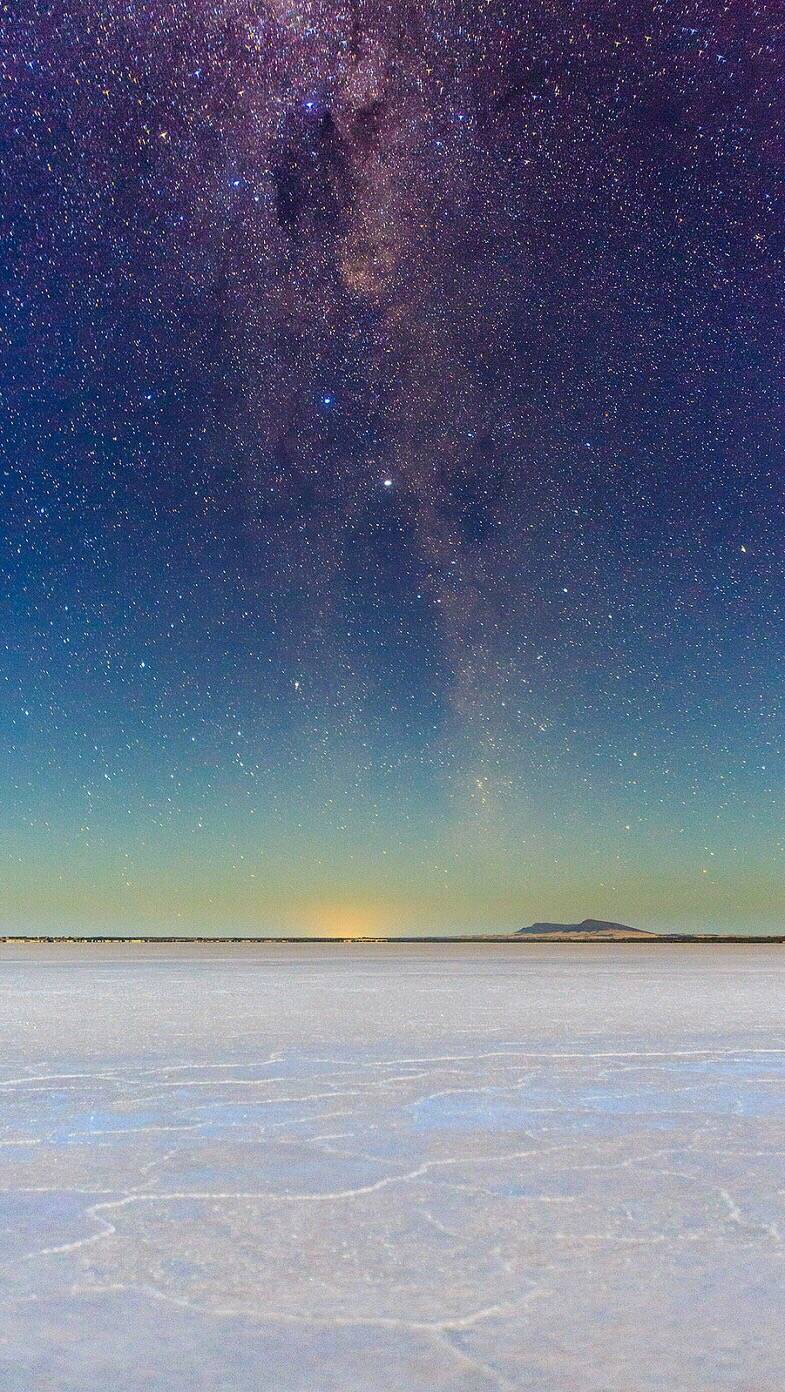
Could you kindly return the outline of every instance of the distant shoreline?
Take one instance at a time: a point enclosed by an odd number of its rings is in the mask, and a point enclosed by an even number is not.
[[[282,945],[387,945],[512,944],[519,946],[550,943],[592,945],[624,944],[641,946],[669,944],[785,944],[785,935],[657,934],[634,936],[594,936],[590,934],[550,934],[545,935],[487,934],[439,936],[358,937],[346,936],[264,936],[260,937],[238,936],[227,937],[205,936],[166,936],[72,935],[56,936],[0,935],[0,947],[12,945],[142,945],[146,946],[197,945],[227,946]]]

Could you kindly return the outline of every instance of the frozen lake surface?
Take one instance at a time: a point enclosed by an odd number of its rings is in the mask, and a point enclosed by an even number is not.
[[[774,946],[355,946],[155,947],[5,946],[0,952],[0,1389],[11,1392],[492,1392],[501,1389],[565,1392],[781,1392],[785,1385],[785,948]]]

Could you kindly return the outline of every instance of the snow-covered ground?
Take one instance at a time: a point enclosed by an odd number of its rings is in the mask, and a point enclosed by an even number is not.
[[[570,1392],[781,1392],[785,1384],[785,949],[774,946],[355,946],[0,947],[0,1388],[8,1392],[484,1392],[495,1389]]]

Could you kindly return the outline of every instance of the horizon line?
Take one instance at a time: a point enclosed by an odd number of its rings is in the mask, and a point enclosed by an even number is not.
[[[531,933],[518,931],[504,934],[485,933],[440,935],[433,934],[392,936],[386,935],[242,935],[220,936],[215,935],[63,934],[0,934],[0,946],[17,943],[68,944],[197,944],[235,945],[242,944],[380,944],[519,943],[621,943],[645,945],[655,943],[785,943],[785,934],[662,933],[653,931],[603,936],[590,933]]]

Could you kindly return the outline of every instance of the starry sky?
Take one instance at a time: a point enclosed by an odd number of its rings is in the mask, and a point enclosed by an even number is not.
[[[778,931],[785,923],[783,688],[783,229],[785,15],[772,0],[110,0],[17,0],[0,7],[0,477],[2,503],[0,677],[0,932],[221,933],[501,932],[541,918],[606,917],[661,930]]]

